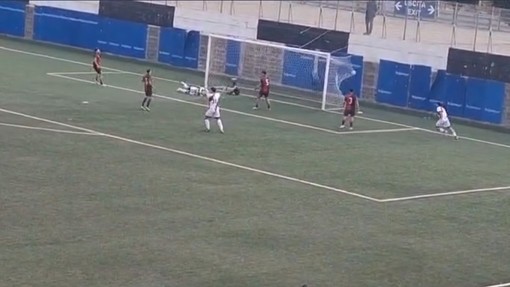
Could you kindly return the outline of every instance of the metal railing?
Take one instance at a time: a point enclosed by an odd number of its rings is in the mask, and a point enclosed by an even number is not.
[[[503,9],[481,5],[470,5],[439,1],[422,1],[433,5],[433,16],[422,15],[420,10],[416,13],[402,13],[396,8],[404,6],[406,1],[391,1],[377,0],[379,10],[374,21],[374,29],[371,37],[419,42],[424,44],[441,45],[479,51],[510,55],[510,10]],[[352,34],[365,34],[365,15],[366,1],[342,1],[338,0],[328,1],[245,1],[225,0],[211,1],[207,0],[191,1],[151,1],[145,0],[145,2],[176,6],[177,9],[182,8],[216,12],[241,17],[256,18],[350,32]]]

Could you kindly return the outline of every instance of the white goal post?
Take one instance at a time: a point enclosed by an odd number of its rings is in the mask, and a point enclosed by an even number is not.
[[[256,85],[263,70],[267,72],[271,82],[271,94],[301,103],[320,106],[323,110],[340,109],[343,98],[340,85],[343,80],[353,75],[354,71],[349,57],[335,57],[329,53],[290,47],[280,44],[256,40],[250,40],[212,34],[207,37],[207,49],[205,63],[205,80],[204,87],[225,87],[232,83],[231,79],[236,78],[243,93],[254,95],[253,89]]]

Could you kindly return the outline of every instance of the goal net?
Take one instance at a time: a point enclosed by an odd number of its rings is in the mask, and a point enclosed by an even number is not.
[[[342,108],[344,99],[344,95],[353,87],[345,86],[344,84],[346,80],[356,75],[356,72],[352,64],[351,60],[351,56],[347,55],[345,56],[331,56],[330,61],[330,66],[328,76],[329,77],[328,82],[326,97],[323,101],[322,108],[326,110],[337,110]]]
[[[302,105],[308,105],[322,108],[324,110],[341,108],[343,100],[343,95],[346,91],[342,86],[342,82],[355,74],[349,56],[341,57],[332,56],[328,53],[290,47],[280,44],[254,40],[248,40],[216,35],[209,35],[205,63],[205,87],[215,87],[221,91],[230,94],[234,85],[240,88],[242,96],[254,96],[257,92],[253,89],[257,86],[262,71],[266,71],[271,83],[271,98]]]

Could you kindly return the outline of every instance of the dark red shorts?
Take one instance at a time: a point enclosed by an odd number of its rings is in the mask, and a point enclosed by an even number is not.
[[[100,69],[97,65],[93,64],[93,68],[94,70],[97,74],[101,74],[101,67]]]
[[[259,91],[259,97],[261,97],[268,98],[269,96],[269,91]]]
[[[355,115],[355,110],[353,109],[347,109],[349,110],[344,110],[344,116],[348,117],[346,116],[354,117]]]
[[[151,97],[153,93],[152,88],[152,86],[149,86],[145,87],[145,94],[147,97]]]

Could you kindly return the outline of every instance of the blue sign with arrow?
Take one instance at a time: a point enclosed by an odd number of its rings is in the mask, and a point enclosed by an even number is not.
[[[408,16],[433,19],[437,16],[437,1],[423,1],[401,0],[396,0],[394,6],[394,13],[397,15]]]

